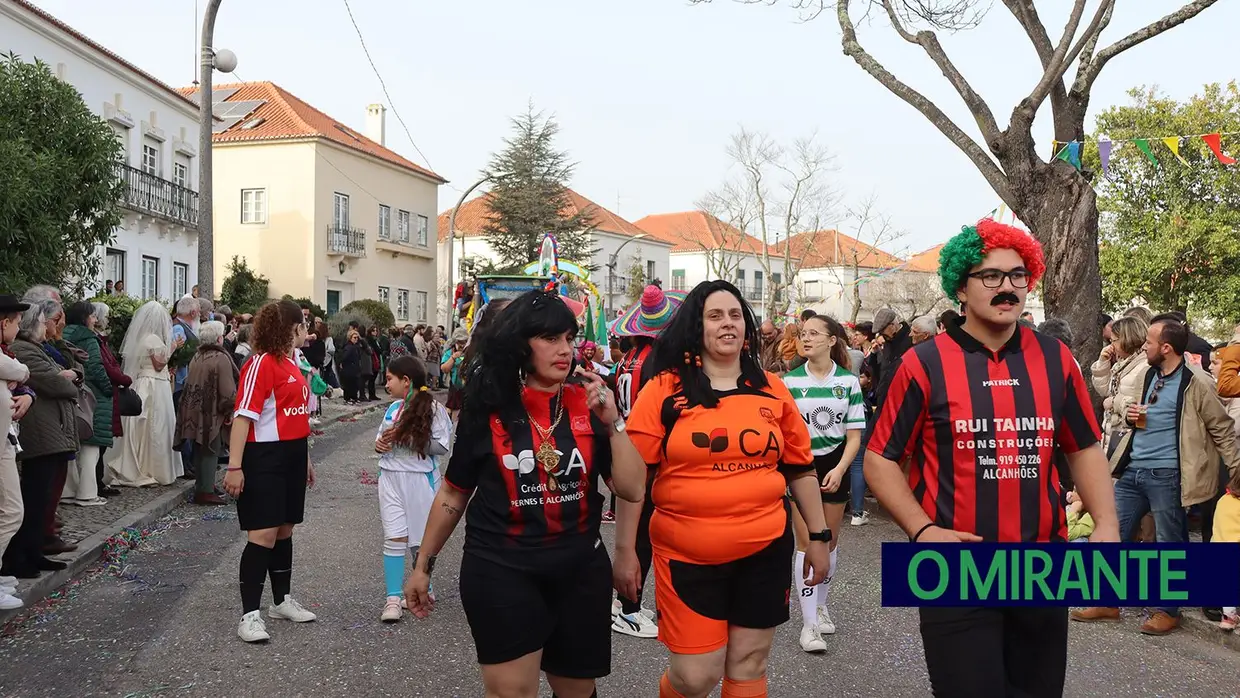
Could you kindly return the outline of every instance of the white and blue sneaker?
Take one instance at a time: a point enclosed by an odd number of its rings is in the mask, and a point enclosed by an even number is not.
[[[612,629],[616,632],[638,638],[645,639],[658,638],[658,628],[654,620],[654,613],[646,608],[634,613],[626,614],[622,612],[622,608],[618,600],[613,603],[612,610]]]

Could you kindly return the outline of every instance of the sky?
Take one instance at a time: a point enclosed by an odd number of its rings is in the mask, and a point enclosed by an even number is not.
[[[905,235],[888,250],[905,255],[936,245],[998,206],[1000,201],[966,157],[920,114],[874,80],[841,51],[839,26],[832,13],[804,22],[788,0],[752,5],[726,0],[694,5],[682,0],[348,0],[391,99],[386,99],[349,19],[344,0],[222,0],[214,44],[238,54],[235,75],[216,75],[216,82],[270,80],[348,125],[363,131],[366,104],[387,104],[387,146],[451,180],[439,193],[439,211],[452,207],[510,132],[510,119],[532,103],[556,119],[561,129],[558,145],[577,163],[570,187],[631,221],[649,214],[688,210],[730,175],[725,146],[739,127],[760,131],[785,144],[810,135],[836,155],[832,181],[844,200],[828,226],[851,232],[843,209],[871,196]],[[195,78],[202,0],[34,0],[44,10],[173,86],[190,85]],[[1172,97],[1187,98],[1207,83],[1235,80],[1234,33],[1240,22],[1240,2],[1222,0],[1195,19],[1111,60],[1094,87],[1090,114],[1127,100],[1127,89],[1155,84]],[[1031,45],[1004,6],[995,2],[979,28],[940,37],[949,55],[1005,126],[1016,103],[1034,87],[1041,72]],[[952,88],[919,48],[902,42],[884,18],[857,19],[859,40],[887,69],[931,98],[975,138],[978,129]],[[1108,44],[1181,5],[1176,0],[1121,2],[1101,42]],[[1060,36],[1069,2],[1038,0],[1051,37]],[[1034,137],[1051,150],[1050,110],[1041,110]],[[411,140],[392,111],[404,118]]]

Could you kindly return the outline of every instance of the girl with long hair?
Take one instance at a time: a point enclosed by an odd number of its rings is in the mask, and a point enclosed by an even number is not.
[[[629,430],[646,463],[657,467],[651,489],[655,508],[650,523],[659,622],[658,637],[670,649],[670,666],[659,683],[660,698],[705,698],[723,679],[722,697],[766,696],[766,665],[776,628],[787,620],[794,545],[785,493],[790,491],[813,532],[799,573],[811,586],[822,582],[828,571],[830,533],[823,518],[808,431],[785,385],[760,367],[758,326],[754,314],[735,285],[718,279],[695,286],[655,343],[650,360],[653,378],[643,387],[631,412]]]
[[[647,468],[629,438],[610,391],[595,373],[585,374],[582,383],[568,383],[577,324],[573,313],[555,293],[537,290],[518,296],[495,320],[471,367],[452,457],[433,505],[415,567],[404,587],[409,608],[424,618],[435,606],[428,589],[435,558],[467,509],[465,543],[460,572],[460,597],[471,629],[487,695],[503,698],[537,694],[540,669],[559,698],[588,698],[595,693],[595,680],[611,672],[611,564],[599,535],[603,499],[597,480],[609,480],[620,497],[640,503]]]
[[[384,623],[401,620],[406,549],[410,549],[415,560],[422,541],[428,515],[440,483],[435,457],[448,453],[452,435],[452,425],[447,410],[433,398],[422,363],[411,356],[401,356],[391,361],[386,371],[386,389],[397,400],[388,407],[376,437],[375,451],[380,453],[378,493],[384,534],[383,567],[387,598],[380,618]]]
[[[270,639],[259,610],[265,579],[270,576],[273,604],[268,610],[268,617],[302,623],[317,618],[290,596],[293,557],[292,538],[295,525],[303,522],[306,488],[314,485],[316,475],[308,454],[310,388],[296,360],[296,348],[304,343],[307,333],[299,305],[285,299],[264,305],[256,316],[251,341],[253,353],[241,370],[230,441],[229,461],[223,487],[236,501],[240,529],[247,532],[247,543],[240,559],[239,574],[243,613],[237,635],[246,642],[264,642]]]
[[[859,379],[852,373],[846,333],[834,317],[815,315],[802,323],[800,340],[807,363],[788,372],[783,379],[808,427],[815,468],[821,491],[821,505],[814,508],[823,512],[830,533],[830,574],[819,585],[809,586],[798,580],[797,590],[803,622],[799,643],[804,651],[814,653],[826,652],[827,646],[821,634],[835,634],[836,628],[829,614],[827,605],[832,579],[838,572],[838,546],[845,504],[849,501],[851,483],[850,468],[860,447],[862,433],[866,426],[864,399]],[[803,560],[808,540],[808,529],[799,507],[792,515],[798,551],[796,557],[798,566]]]
[[[121,352],[124,373],[133,378],[132,390],[141,398],[142,409],[140,415],[121,417],[124,436],[114,440],[114,448],[108,452],[107,467],[113,485],[136,487],[171,484],[184,472],[182,462],[172,449],[176,420],[170,374],[166,366],[172,353],[184,340],[173,340],[171,317],[166,307],[156,301],[150,301],[139,308],[132,318],[122,343]]]

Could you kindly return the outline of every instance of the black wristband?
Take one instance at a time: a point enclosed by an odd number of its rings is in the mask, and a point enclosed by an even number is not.
[[[427,563],[427,567],[426,572],[429,577],[432,574],[435,564],[437,556],[436,555],[432,555],[428,557]]]
[[[910,542],[915,543],[924,532],[930,528],[936,525],[934,522],[929,522],[917,531],[918,532],[909,538]]]

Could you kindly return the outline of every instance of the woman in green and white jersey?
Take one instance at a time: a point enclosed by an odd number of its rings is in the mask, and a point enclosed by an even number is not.
[[[830,531],[830,573],[820,585],[806,588],[800,574],[796,574],[803,621],[800,643],[805,652],[824,652],[828,647],[820,635],[836,633],[827,608],[831,580],[837,573],[838,544],[845,505],[849,498],[850,486],[849,468],[860,446],[862,433],[866,425],[862,390],[858,378],[850,370],[847,338],[842,326],[830,316],[816,315],[803,322],[800,338],[806,363],[782,376],[809,430],[827,524]],[[793,519],[798,551],[795,565],[801,565],[808,540],[808,530],[801,515],[794,508]]]

